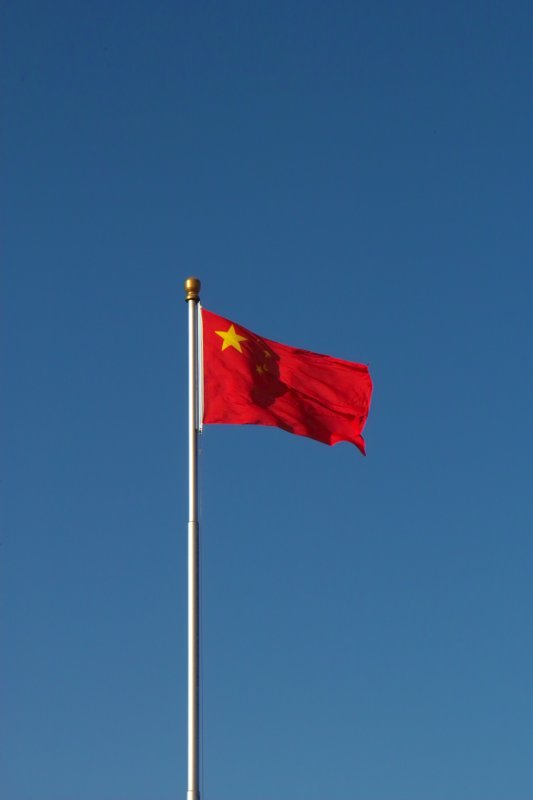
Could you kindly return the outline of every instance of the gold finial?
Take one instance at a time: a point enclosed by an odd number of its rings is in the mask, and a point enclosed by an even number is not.
[[[199,294],[201,286],[201,283],[199,279],[195,277],[190,277],[185,280],[184,286],[186,294],[185,301],[193,300],[198,303],[199,299]]]

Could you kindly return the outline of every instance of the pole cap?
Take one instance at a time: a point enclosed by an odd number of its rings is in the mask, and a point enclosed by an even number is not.
[[[198,303],[199,299],[199,294],[201,286],[201,281],[197,278],[191,276],[185,280],[184,287],[186,295],[185,298],[186,301],[193,300]]]

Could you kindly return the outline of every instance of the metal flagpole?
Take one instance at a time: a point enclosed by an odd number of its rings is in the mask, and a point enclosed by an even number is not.
[[[198,306],[201,284],[199,279],[190,276],[185,282],[186,300],[188,304],[189,338],[189,511],[188,534],[188,767],[187,800],[200,800],[199,783],[199,542],[197,469],[197,440],[199,423],[198,414]]]

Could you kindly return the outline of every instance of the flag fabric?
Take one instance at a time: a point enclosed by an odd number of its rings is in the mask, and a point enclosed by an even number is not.
[[[365,447],[362,433],[369,411],[372,389],[372,382],[367,366],[292,347],[266,339],[231,321],[202,308],[204,396],[203,423],[254,424],[273,426],[332,445],[340,441],[352,442],[364,455]]]

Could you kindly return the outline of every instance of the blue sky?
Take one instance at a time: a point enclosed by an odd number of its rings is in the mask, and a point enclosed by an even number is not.
[[[365,800],[520,800],[533,797],[531,746],[533,709],[531,419],[532,399],[532,9],[527,3],[405,3],[21,2],[4,7],[3,284],[3,517],[1,545],[2,790],[7,800],[171,800],[186,796],[186,334],[185,276],[199,274],[204,306],[274,340],[370,364],[376,390],[366,432],[367,459],[346,443],[332,448],[269,428],[207,427],[201,441],[203,736],[202,795],[206,800],[344,797]]]

